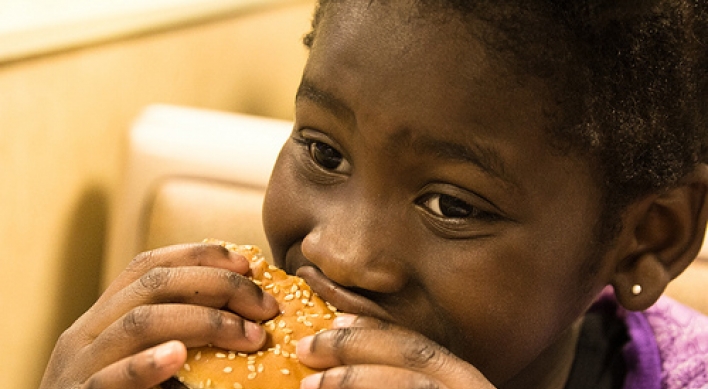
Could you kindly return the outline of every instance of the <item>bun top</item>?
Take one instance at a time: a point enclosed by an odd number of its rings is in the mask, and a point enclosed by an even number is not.
[[[189,348],[187,361],[175,378],[191,389],[211,388],[221,389],[298,389],[302,378],[315,372],[298,361],[295,354],[295,346],[301,338],[330,328],[337,310],[317,296],[301,278],[288,275],[283,271],[267,263],[258,247],[210,240],[249,259],[251,269],[248,276],[267,293],[273,295],[280,304],[282,313],[264,324],[267,334],[266,344],[260,351],[253,353],[244,353],[212,347]]]

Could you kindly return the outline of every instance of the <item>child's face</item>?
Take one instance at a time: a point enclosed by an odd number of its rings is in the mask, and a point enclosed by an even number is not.
[[[330,12],[320,25],[297,97],[295,128],[276,165],[264,207],[265,226],[276,262],[291,273],[299,272],[324,297],[343,310],[390,320],[423,333],[481,369],[493,382],[502,383],[517,373],[573,323],[607,281],[608,268],[589,272],[590,253],[599,211],[599,194],[583,161],[560,155],[543,136],[554,108],[541,84],[523,83],[504,75],[499,66],[456,20],[428,22],[409,15],[397,1],[388,5],[348,2]]]

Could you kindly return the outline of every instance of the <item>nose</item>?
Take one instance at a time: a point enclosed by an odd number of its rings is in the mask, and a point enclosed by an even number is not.
[[[330,213],[325,220],[320,220],[312,230],[304,237],[301,247],[303,255],[320,269],[328,278],[342,286],[359,288],[380,293],[394,293],[403,289],[407,282],[406,265],[402,259],[399,243],[402,239],[398,234],[406,232],[399,220],[389,217],[381,207],[372,207],[366,210],[347,208]]]

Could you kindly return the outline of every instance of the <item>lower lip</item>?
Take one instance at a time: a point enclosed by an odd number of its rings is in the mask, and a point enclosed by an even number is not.
[[[392,319],[386,311],[374,302],[362,296],[351,292],[330,280],[316,268],[312,266],[302,266],[296,271],[296,275],[304,279],[314,292],[342,312],[375,317],[383,320],[392,321]]]

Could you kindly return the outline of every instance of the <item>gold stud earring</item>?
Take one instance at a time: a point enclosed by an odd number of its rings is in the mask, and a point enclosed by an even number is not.
[[[633,295],[637,296],[638,295],[642,292],[642,288],[641,285],[637,284],[634,284],[632,287],[631,291]]]

